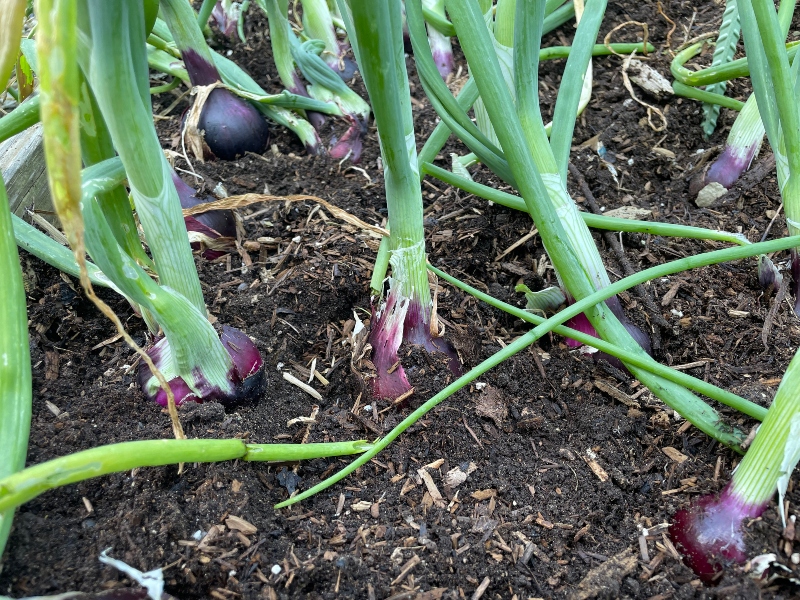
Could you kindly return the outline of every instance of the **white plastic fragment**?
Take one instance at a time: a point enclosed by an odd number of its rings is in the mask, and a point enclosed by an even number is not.
[[[99,560],[103,563],[111,566],[119,570],[131,579],[146,589],[149,597],[153,600],[161,600],[164,588],[163,571],[159,568],[144,573],[128,565],[122,561],[107,556],[107,553],[113,548],[109,547],[99,555]]]

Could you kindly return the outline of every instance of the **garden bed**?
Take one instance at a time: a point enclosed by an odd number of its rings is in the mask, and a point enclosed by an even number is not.
[[[97,591],[130,585],[123,575],[96,560],[102,550],[144,571],[163,566],[168,592],[179,598],[626,598],[790,597],[797,591],[787,581],[760,588],[743,569],[729,569],[717,588],[705,588],[677,558],[661,526],[697,494],[721,489],[739,458],[683,421],[630,377],[572,351],[555,335],[506,362],[438,407],[354,476],[300,504],[277,512],[272,507],[296,488],[306,489],[345,465],[349,458],[270,466],[239,462],[152,469],[116,474],[47,493],[20,508],[0,578],[0,594],[28,596],[72,590]],[[376,439],[452,378],[437,360],[407,349],[400,352],[416,393],[400,408],[372,400],[362,380],[370,364],[354,353],[351,333],[358,318],[369,319],[369,279],[378,241],[314,204],[276,202],[243,209],[243,254],[197,265],[211,315],[253,337],[267,362],[268,391],[259,403],[227,410],[215,403],[185,406],[179,411],[188,437],[241,437],[257,443]],[[701,105],[690,100],[643,98],[662,109],[669,125],[658,133],[622,85],[621,58],[595,58],[593,99],[576,126],[572,162],[601,208],[649,208],[652,219],[744,233],[752,241],[760,240],[780,205],[773,170],[744,182],[718,205],[698,209],[689,193],[689,180],[724,141],[734,115],[723,109],[719,128],[709,142],[701,138]],[[134,386],[136,357],[70,279],[24,253],[35,394],[29,465],[105,443],[172,436],[168,417]],[[655,358],[767,406],[800,340],[800,327],[787,302],[778,305],[759,288],[753,259],[656,280],[643,288],[658,311],[652,314],[635,290],[621,296],[628,315],[654,335]],[[423,183],[430,262],[501,299],[522,306],[516,283],[535,289],[555,280],[537,235],[510,249],[532,230],[530,218],[431,181]],[[229,193],[313,194],[377,225],[386,215],[377,137],[371,128],[360,164],[306,156],[290,133],[275,130],[271,150],[227,163],[193,164],[209,191],[221,181]],[[466,366],[474,366],[528,329],[526,325],[446,285],[438,286],[438,311]],[[616,234],[635,270],[714,248],[722,244]],[[671,25],[651,4],[609,6],[601,35],[626,20],[646,21],[657,52],[648,63],[666,76],[671,58],[666,45]],[[277,90],[263,18],[251,11],[248,44],[231,46],[232,57],[269,91]],[[670,36],[672,47],[717,28],[721,7],[709,2],[665,4],[664,11],[678,26]],[[774,505],[748,528],[751,554],[774,553],[791,569],[793,548]],[[424,141],[436,122],[409,60],[417,137]],[[102,292],[141,344],[146,329],[119,297]],[[284,371],[307,381],[312,360],[329,385],[313,380],[321,401],[284,380]],[[173,147],[185,99],[158,123],[165,148]],[[543,65],[542,107],[551,107],[561,66]],[[573,196],[588,209],[588,192],[573,175],[569,183]],[[611,276],[624,276],[624,268],[609,247],[604,249]],[[799,496],[790,483],[787,514],[795,514]],[[721,411],[746,431],[754,421]],[[465,148],[450,141],[439,163]],[[785,221],[777,216],[770,236],[785,235]],[[174,102],[169,95],[158,98],[157,114]],[[569,43],[556,31],[544,45]],[[475,179],[499,186],[479,168]],[[741,98],[747,89],[738,82],[732,95]],[[604,162],[597,153],[597,140],[605,147]],[[633,25],[617,35],[638,35]]]

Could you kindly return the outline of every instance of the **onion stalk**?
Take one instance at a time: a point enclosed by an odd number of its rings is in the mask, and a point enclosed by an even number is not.
[[[445,81],[452,72],[454,67],[454,58],[450,36],[441,32],[428,21],[427,26],[428,38],[434,61],[441,76]],[[429,13],[433,13],[444,19],[445,18],[444,4],[444,0],[423,0],[423,6]]]
[[[670,529],[670,536],[684,556],[684,560],[704,581],[712,582],[720,578],[726,565],[744,562],[748,556],[742,529],[744,519],[754,519],[763,513],[777,490],[781,509],[789,479],[800,457],[800,351],[789,364],[772,404],[749,450],[734,472],[730,481],[719,496],[704,496],[676,514]],[[779,184],[784,203],[790,235],[795,235],[800,229],[797,219],[800,209],[800,114],[797,101],[800,84],[800,60],[791,65],[783,40],[786,33],[787,14],[793,12],[794,2],[788,0],[781,4],[782,19],[775,11],[773,2],[766,0],[738,0],[746,49],[751,66],[754,92],[770,144],[776,157]],[[797,247],[792,247],[793,278],[800,270]],[[797,313],[800,298],[794,306]]]
[[[0,276],[4,282],[0,289],[0,478],[10,476],[25,466],[31,417],[32,389],[29,338],[27,324],[26,298],[21,268],[13,233],[12,217],[3,179],[0,175]],[[25,0],[14,0],[4,7],[4,13],[0,18],[0,81],[7,81],[17,55],[24,17],[26,4]],[[0,509],[0,560],[9,535],[14,513],[14,507]]]
[[[342,10],[365,84],[374,108],[375,119],[379,132],[387,201],[391,274],[388,294],[385,300],[378,298],[379,306],[374,306],[369,340],[373,350],[372,361],[377,371],[373,381],[373,391],[376,397],[397,398],[406,393],[410,386],[398,356],[398,350],[403,342],[420,346],[429,352],[439,352],[447,354],[451,371],[460,372],[460,363],[453,349],[434,331],[433,306],[428,282],[423,222],[423,206],[409,89],[403,50],[400,0],[377,3],[370,0],[351,0],[349,14]]]
[[[502,158],[476,134],[440,79],[427,75],[434,64],[420,41],[424,36],[419,27],[419,0],[411,0],[406,4],[411,37],[422,82],[438,113],[481,160],[501,177],[519,189],[564,287],[575,299],[582,298],[605,286],[608,277],[593,241],[565,187],[565,174],[573,128],[581,91],[580,86],[562,84],[559,90],[553,131],[557,139],[548,142],[538,105],[537,69],[542,17],[541,6],[517,3],[514,40],[516,105],[510,94],[480,10],[473,0],[450,0],[447,5],[461,45],[503,148]],[[625,364],[656,396],[711,435],[713,430],[704,419],[719,422],[720,418],[711,408],[684,388]],[[581,19],[566,69],[579,79],[584,74],[603,12],[604,2],[592,2]],[[585,313],[602,338],[628,350],[647,356],[616,316],[603,305],[597,305]]]
[[[246,443],[240,439],[210,439],[170,440],[162,439],[127,442],[106,445],[78,452],[29,467],[13,475],[0,478],[0,512],[11,510],[50,490],[100,476],[145,467],[155,467],[183,463],[204,463],[237,460],[252,462],[285,462],[357,454],[369,449],[371,445],[364,441],[301,444],[256,444]]]
[[[300,95],[306,95],[336,107],[336,114],[343,117],[348,123],[348,128],[341,138],[333,138],[330,143],[329,154],[336,159],[350,158],[356,163],[360,157],[370,111],[369,106],[343,82],[338,74],[350,77],[352,72],[345,59],[339,60],[340,50],[330,50],[339,45],[335,33],[328,37],[328,42],[318,39],[299,40],[292,29],[288,17],[288,0],[256,0],[258,5],[268,15],[274,59],[282,84],[288,89]],[[308,117],[318,129],[324,122],[323,116],[310,111]],[[313,17],[311,22],[305,23],[314,30],[316,22]],[[322,24],[320,28],[327,31],[333,25]],[[308,84],[304,83],[298,74],[295,64]]]
[[[221,341],[208,320],[176,189],[170,174],[171,170],[161,149],[152,121],[144,41],[137,32],[143,31],[141,10],[132,3],[108,3],[101,0],[83,0],[81,14],[87,16],[79,23],[86,45],[78,54],[127,175],[135,205],[162,285],[157,285],[149,276],[117,243],[106,217],[90,188],[82,202],[88,252],[106,276],[130,299],[139,304],[153,316],[166,335],[149,352],[180,402],[191,399],[215,399],[225,402],[241,401],[249,392],[259,393],[263,377],[258,350],[248,338],[232,334],[234,344]],[[140,378],[146,395],[159,403],[166,403],[166,394],[145,363]],[[102,167],[101,163],[86,170],[85,177],[92,178],[92,169]]]
[[[797,102],[800,97],[800,61],[791,59],[783,42],[788,32],[795,6],[795,0],[783,1],[776,15],[773,5],[768,6],[760,0],[741,0],[740,10],[747,54],[753,68],[751,78],[759,112],[771,147],[776,160],[778,183],[784,205],[788,232],[791,236],[800,232],[800,107]],[[791,252],[792,291],[795,296],[794,311],[800,316],[800,249],[794,248]]]
[[[0,119],[0,143],[36,124],[40,119],[39,113],[40,103],[39,95],[34,95],[29,97],[23,102],[18,105],[14,110]]]
[[[241,3],[230,0],[220,0],[212,7],[211,16],[217,24],[221,33],[228,38],[232,38],[233,34],[237,32],[237,27],[243,13]],[[198,15],[198,23],[201,19],[201,15]]]
[[[355,71],[355,63],[345,55],[350,47],[345,43],[340,42],[337,35],[327,0],[302,0],[302,14],[303,34],[306,39],[315,39],[323,42],[324,48],[320,55],[326,64],[344,80],[351,79]]]
[[[751,95],[745,103],[743,108],[737,117],[729,133],[723,152],[698,178],[692,181],[692,192],[699,193],[710,184],[718,189],[717,196],[729,189],[750,166],[762,143],[765,131],[759,112],[755,96]]]
[[[280,79],[284,87],[293,93],[304,96],[309,96],[306,86],[296,68],[291,49],[291,38],[293,34],[288,17],[288,0],[256,0],[257,4],[267,16],[269,24],[270,40],[273,58]],[[316,129],[320,129],[325,121],[324,115],[317,112],[310,112],[307,116]]]
[[[384,437],[376,441],[373,447],[340,471],[311,488],[279,504],[275,508],[282,508],[301,501],[325,489],[346,477],[371,460],[414,423],[436,406],[500,363],[529,346],[556,327],[590,307],[612,296],[646,281],[695,268],[754,256],[788,248],[800,241],[800,236],[787,238],[710,252],[688,257],[650,268],[616,282],[607,288],[594,293],[550,318],[541,322],[532,330],[524,334],[441,390],[413,412]],[[740,431],[731,429],[723,424],[714,410],[701,402],[687,412],[692,417],[687,419],[704,432],[741,453],[745,435]],[[634,352],[644,361],[654,362],[639,350]],[[573,331],[565,329],[564,333],[572,335]],[[621,347],[615,345],[618,353]],[[747,401],[739,406],[745,407]]]
[[[0,478],[10,476],[25,466],[30,428],[32,395],[30,352],[27,324],[26,298],[19,258],[13,234],[12,219],[4,184],[0,176],[0,274],[5,282],[0,293],[0,357],[0,409]],[[13,508],[0,510],[0,558],[7,541],[13,517]],[[0,48],[0,77],[7,77],[8,71]]]
[[[291,27],[288,17],[288,0],[256,0],[257,4],[267,16],[269,25],[270,39],[274,62],[281,82],[286,89],[297,94],[308,96],[305,85],[295,67],[294,60],[291,53],[291,45],[290,38],[292,34]]]
[[[325,47],[319,40],[311,40],[301,43],[293,33],[290,37],[292,55],[302,74],[309,83],[307,90],[312,98],[335,104],[349,124],[349,128],[341,138],[332,138],[329,150],[331,157],[338,159],[350,158],[355,162],[359,161],[370,112],[370,106],[354,92],[331,70],[320,56]]]
[[[726,565],[743,562],[748,558],[743,529],[744,521],[760,517],[778,490],[779,507],[783,507],[783,498],[791,475],[800,457],[800,353],[796,353],[787,369],[771,406],[749,450],[735,470],[730,481],[719,495],[704,496],[674,515],[670,529],[670,537],[682,554],[686,563],[707,583],[719,579]]]
[[[695,178],[690,186],[693,193],[700,193],[706,188],[706,195],[721,195],[749,168],[762,143],[765,132],[765,126],[761,118],[755,94],[751,94],[731,128],[722,154],[700,176]],[[726,8],[714,57],[714,67],[722,67],[725,63],[718,57],[724,57],[731,47],[735,48],[738,37],[739,18],[736,1],[731,0]],[[782,3],[777,18],[784,39],[790,26],[795,2],[790,1]],[[779,178],[785,179],[788,175],[782,162],[779,166]],[[708,123],[712,114],[706,110],[707,117],[703,124]],[[709,85],[707,89],[724,83],[724,81]],[[730,30],[723,36],[723,29]]]

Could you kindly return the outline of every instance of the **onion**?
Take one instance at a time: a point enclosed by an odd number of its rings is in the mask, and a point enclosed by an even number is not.
[[[269,127],[259,111],[246,101],[236,96],[224,88],[216,88],[209,94],[198,120],[198,129],[202,131],[204,142],[212,156],[224,160],[232,160],[249,152],[259,154],[264,151],[269,141]]]
[[[183,217],[189,234],[193,250],[202,252],[202,256],[207,259],[212,260],[226,253],[235,249],[236,229],[235,218],[231,210],[211,210],[196,215]],[[172,178],[178,193],[182,209],[187,209],[202,204],[214,201],[213,198],[202,199],[197,197],[195,190],[182,181],[182,180],[173,169]]]
[[[263,360],[256,346],[248,336],[239,330],[228,326],[223,326],[223,332],[220,338],[223,346],[230,356],[233,364],[227,378],[231,384],[228,391],[205,385],[200,372],[198,379],[197,392],[191,389],[181,377],[175,377],[168,381],[169,386],[175,397],[176,406],[188,401],[202,402],[207,401],[216,401],[223,404],[234,405],[250,399],[256,399],[265,390],[266,376]],[[158,369],[161,365],[170,352],[166,338],[162,338],[147,352]],[[141,389],[147,389],[145,384],[152,378],[152,372],[146,363],[142,363],[138,375],[138,381]],[[166,393],[159,387],[149,398],[165,408],[168,401]]]
[[[747,558],[742,529],[742,523],[745,518],[752,519],[761,515],[766,508],[766,504],[753,505],[742,501],[732,490],[730,483],[720,495],[707,495],[694,502],[689,508],[678,511],[673,518],[669,533],[670,538],[684,558],[684,562],[706,583],[713,583],[721,577],[724,568],[729,565],[744,562]]]

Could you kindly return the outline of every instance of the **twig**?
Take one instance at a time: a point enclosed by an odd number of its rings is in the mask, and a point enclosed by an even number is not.
[[[769,344],[768,342],[773,325],[774,319],[786,294],[788,286],[788,278],[784,277],[781,282],[778,292],[768,313],[762,329],[761,338],[765,348],[769,349]]]
[[[481,448],[483,449],[484,447],[482,443],[475,433],[469,426],[467,423],[466,418],[462,415],[463,424],[467,430],[472,436]]]

